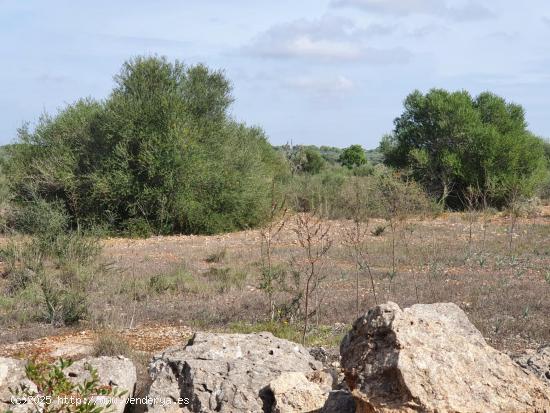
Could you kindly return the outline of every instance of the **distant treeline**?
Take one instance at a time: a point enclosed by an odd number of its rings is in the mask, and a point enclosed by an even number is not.
[[[115,78],[115,88],[105,100],[82,99],[53,115],[43,115],[33,129],[26,124],[18,131],[17,143],[1,148],[0,193],[4,228],[30,233],[76,229],[95,229],[109,233],[137,235],[182,233],[216,233],[256,227],[269,218],[274,197],[286,199],[287,206],[299,211],[320,211],[328,217],[346,217],[350,207],[345,198],[359,188],[373,199],[382,200],[401,191],[411,211],[430,210],[432,206],[462,208],[467,201],[498,207],[537,195],[548,195],[550,145],[527,130],[523,108],[487,92],[473,99],[467,92],[431,91],[425,95],[415,91],[405,101],[403,114],[396,119],[392,134],[384,137],[378,150],[364,150],[359,144],[343,149],[325,146],[297,145],[271,146],[262,129],[237,122],[229,116],[228,110],[233,100],[230,83],[221,72],[212,70],[203,65],[190,66],[156,57],[138,57],[125,63]],[[372,214],[383,214],[388,206],[373,202]]]

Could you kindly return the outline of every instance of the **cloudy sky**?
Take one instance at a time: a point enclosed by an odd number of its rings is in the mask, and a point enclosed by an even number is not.
[[[340,146],[359,143],[368,148],[376,147],[381,136],[392,129],[392,121],[401,111],[403,98],[414,89],[425,91],[433,87],[468,90],[473,94],[490,90],[523,105],[532,131],[550,138],[550,45],[550,5],[547,0],[330,0],[112,0],[78,1],[0,0],[0,51],[3,62],[0,66],[0,144],[13,141],[16,130],[25,121],[34,121],[44,111],[51,113],[80,97],[91,96],[100,99],[107,96],[113,85],[112,78],[124,60],[139,54],[159,54],[191,64],[202,62],[213,68],[223,69],[232,81],[236,100],[231,112],[236,119],[264,127],[274,145],[288,142]]]

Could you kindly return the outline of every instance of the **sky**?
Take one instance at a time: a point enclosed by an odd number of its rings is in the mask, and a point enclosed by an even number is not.
[[[113,86],[113,78],[125,60],[137,55],[160,55],[189,64],[203,63],[214,69],[222,69],[232,84],[235,101],[230,112],[236,120],[263,127],[273,144],[311,144],[344,147],[354,143],[375,149],[384,134],[392,131],[393,121],[402,111],[403,98],[415,89],[425,92],[434,87],[452,90],[467,90],[474,95],[489,90],[525,107],[530,130],[543,137],[550,138],[550,114],[548,108],[550,93],[550,4],[547,0],[328,0],[110,0],[78,1],[0,0],[0,144],[14,142],[18,128],[25,122],[34,123],[43,112],[53,114],[81,97],[107,98]]]

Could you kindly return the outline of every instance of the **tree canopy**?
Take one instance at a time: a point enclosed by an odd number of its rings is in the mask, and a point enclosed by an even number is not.
[[[16,203],[22,208],[40,200],[56,206],[61,205],[69,217],[71,226],[100,224],[116,230],[144,233],[212,233],[246,228],[262,222],[269,208],[268,195],[271,181],[283,168],[280,157],[269,144],[262,130],[234,122],[227,113],[232,100],[230,84],[221,71],[213,71],[202,65],[190,66],[156,57],[138,57],[125,63],[115,79],[115,88],[105,102],[84,99],[66,107],[55,116],[43,115],[34,131],[25,126],[19,132],[19,145],[14,146],[7,167],[7,172]]]
[[[350,169],[366,164],[367,161],[365,152],[361,146],[356,144],[349,147],[343,150],[342,154],[340,156],[339,161],[342,165],[347,167]]]
[[[501,205],[507,202],[511,194],[531,196],[546,172],[546,163],[542,140],[528,131],[523,108],[487,91],[474,98],[466,91],[450,92],[434,88],[425,95],[416,90],[405,99],[403,113],[394,122],[394,132],[383,139],[381,145],[386,164],[410,171],[414,178],[423,183],[428,191],[450,206],[461,206],[462,197],[468,187],[477,189],[487,195],[493,204]]]

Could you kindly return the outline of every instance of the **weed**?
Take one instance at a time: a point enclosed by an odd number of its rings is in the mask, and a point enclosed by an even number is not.
[[[101,331],[99,334],[94,344],[93,350],[93,354],[95,357],[104,356],[117,356],[121,355],[127,357],[131,355],[132,351],[128,343],[124,337],[116,332],[112,331]]]
[[[208,263],[221,263],[226,257],[227,251],[228,250],[224,247],[208,255],[204,260]]]
[[[210,268],[205,274],[206,278],[212,283],[212,285],[217,292],[222,293],[226,292],[232,289],[233,287],[240,288],[243,286],[245,281],[247,277],[247,273],[243,271],[236,271],[226,267],[222,268]]]
[[[377,225],[371,232],[372,235],[376,237],[380,236],[385,232],[386,228],[386,226],[382,225]]]
[[[75,384],[68,377],[64,371],[72,365],[72,360],[61,359],[55,363],[29,361],[26,367],[26,377],[36,384],[37,391],[30,390],[24,383],[15,389],[10,389],[15,397],[31,401],[32,406],[30,410],[39,411],[45,413],[101,413],[109,410],[113,402],[95,404],[93,400],[99,396],[112,398],[121,396],[125,394],[110,386],[100,385],[98,371],[88,364],[84,365],[90,377],[80,384]],[[80,399],[81,403],[59,402],[57,401],[68,396]],[[44,403],[38,401],[43,399]]]
[[[174,293],[177,292],[185,291],[191,283],[190,280],[194,277],[184,268],[180,267],[167,274],[157,274],[150,278],[149,283],[149,288],[154,292],[158,294],[168,292]]]
[[[87,292],[93,278],[101,270],[96,261],[100,248],[97,239],[75,233],[63,234],[45,233],[30,239],[12,240],[0,252],[7,265],[7,284],[5,290],[14,300],[27,308],[26,313],[34,313],[34,316],[54,325],[65,325],[77,323],[88,314]],[[36,296],[40,297],[39,304],[41,310],[29,311],[36,303]],[[12,308],[15,312],[18,306]],[[17,314],[14,318],[20,318]]]

